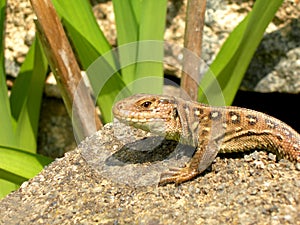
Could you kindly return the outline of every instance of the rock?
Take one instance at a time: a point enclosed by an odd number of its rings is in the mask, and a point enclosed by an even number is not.
[[[263,39],[255,54],[246,74],[240,89],[261,92],[275,92],[296,93],[300,93],[300,79],[299,75],[300,67],[300,19],[296,19],[279,30],[266,34]]]
[[[124,177],[117,180],[118,174],[124,174],[122,169],[114,170],[115,174],[104,173],[98,168],[116,167],[121,166],[125,171],[130,164],[135,170],[127,174],[129,179],[139,170],[147,168],[159,168],[154,165],[168,167],[169,160],[159,160],[148,163],[146,158],[141,162],[126,161],[122,161],[122,157],[130,156],[130,152],[142,155],[150,151],[133,147],[142,145],[144,141],[151,143],[143,137],[154,138],[140,131],[134,130],[115,133],[121,128],[116,124],[108,124],[94,135],[85,139],[76,150],[67,153],[65,157],[56,160],[35,177],[22,185],[20,189],[0,201],[0,224],[108,224],[229,224],[283,224],[287,223],[296,224],[300,219],[300,202],[299,181],[300,171],[296,170],[294,165],[287,161],[274,162],[265,152],[255,152],[254,160],[248,161],[241,157],[231,158],[230,154],[224,154],[221,158],[217,156],[211,171],[207,171],[193,180],[176,187],[172,184],[159,188],[155,182],[151,184],[144,186],[134,180],[133,183],[125,183]],[[106,158],[97,158],[93,161],[88,157],[90,152],[102,152]],[[160,146],[164,150],[170,150],[170,144]],[[257,166],[259,161],[266,166],[262,168]],[[92,164],[98,160],[99,164]],[[149,174],[154,173],[150,169]],[[135,142],[131,141],[134,136]]]

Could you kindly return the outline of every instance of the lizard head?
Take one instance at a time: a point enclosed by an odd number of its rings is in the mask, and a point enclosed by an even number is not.
[[[142,129],[160,135],[164,136],[168,139],[179,140],[179,135],[181,132],[181,124],[178,112],[177,105],[177,101],[175,97],[158,95],[138,94],[133,96],[126,98],[116,103],[113,108],[113,113],[115,117],[122,122],[130,125],[134,127]]]

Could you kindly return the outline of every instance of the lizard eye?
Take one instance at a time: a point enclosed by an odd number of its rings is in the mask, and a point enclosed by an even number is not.
[[[146,101],[142,103],[141,106],[145,108],[149,108],[147,107],[151,106],[152,102],[148,101]]]

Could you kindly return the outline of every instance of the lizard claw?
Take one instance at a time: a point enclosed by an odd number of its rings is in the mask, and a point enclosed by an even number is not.
[[[170,167],[169,171],[162,173],[159,181],[158,186],[163,186],[169,183],[175,183],[175,185],[178,185],[184,182],[192,179],[196,176],[198,175],[198,171],[189,167],[179,168],[173,168],[175,167],[171,168]]]

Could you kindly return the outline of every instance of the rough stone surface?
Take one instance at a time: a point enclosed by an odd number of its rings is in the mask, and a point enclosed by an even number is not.
[[[3,199],[0,203],[0,224],[299,224],[300,218],[300,171],[291,163],[285,160],[275,161],[275,156],[262,152],[254,152],[244,155],[221,155],[217,157],[211,168],[202,175],[191,181],[178,186],[170,185],[159,187],[155,185],[144,186],[125,184],[109,176],[99,173],[95,165],[89,164],[82,156],[82,152],[98,148],[115,153],[120,151],[123,147],[122,141],[134,140],[132,134],[124,133],[121,141],[114,136],[115,132],[112,125],[108,124],[105,128],[87,139],[74,151],[67,153],[64,158],[58,159],[46,168],[38,175],[22,185],[20,189]],[[135,130],[137,141],[146,135]],[[168,145],[161,146],[168,151]]]
[[[265,35],[254,56],[256,60],[252,60],[240,89],[253,90],[259,92],[274,92],[276,91],[288,93],[300,93],[300,22],[299,18],[293,20],[280,29]],[[300,16],[300,9],[298,14]]]

